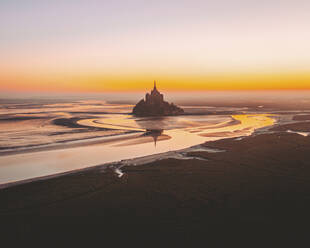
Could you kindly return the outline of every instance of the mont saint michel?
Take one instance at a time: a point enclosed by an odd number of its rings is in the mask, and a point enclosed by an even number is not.
[[[53,0],[0,0],[0,49],[0,235],[2,248],[31,244],[69,244],[73,248],[78,248],[80,244],[108,246],[112,244],[114,248],[145,247],[229,247],[248,248],[309,247],[310,205],[310,0],[271,0],[261,1],[247,0],[158,0],[154,1],[130,0]]]
[[[145,99],[140,100],[133,109],[133,114],[137,116],[164,116],[175,115],[179,115],[184,113],[184,110],[181,108],[172,103],[167,103],[169,102],[164,101],[164,96],[157,89],[156,85],[156,81],[154,81],[154,87],[150,94],[148,92],[145,96]]]

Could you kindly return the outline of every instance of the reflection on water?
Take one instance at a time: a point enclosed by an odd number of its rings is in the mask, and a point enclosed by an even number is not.
[[[95,114],[79,114],[77,115],[85,117],[76,121],[77,127],[58,127],[52,124],[52,120],[56,115],[54,112],[51,119],[37,119],[38,125],[42,126],[43,131],[39,134],[47,139],[49,136],[43,133],[50,133],[51,129],[60,133],[54,135],[60,138],[67,137],[71,137],[72,141],[67,141],[55,149],[28,149],[28,152],[0,156],[0,183],[4,183],[53,174],[121,160],[128,159],[176,150],[182,149],[209,141],[230,137],[237,137],[249,135],[256,129],[274,124],[275,120],[266,114],[238,115],[197,115],[179,116],[159,118],[136,118],[131,115],[119,113]],[[90,140],[72,139],[77,134],[79,138],[88,136],[92,131],[96,138]],[[28,139],[24,129],[20,136],[24,136],[25,147]],[[62,117],[66,116],[70,118],[78,116],[71,113],[67,112]],[[18,136],[19,129],[12,132],[13,136]],[[35,128],[31,132],[35,133],[39,130]],[[120,105],[116,108],[121,109]],[[60,132],[69,132],[65,134]],[[43,121],[46,125],[42,125]]]
[[[154,142],[154,146],[156,147],[157,139],[158,141],[159,137],[162,137],[163,131],[162,129],[157,129],[159,130],[146,130],[145,134],[146,136],[150,136],[152,137]]]

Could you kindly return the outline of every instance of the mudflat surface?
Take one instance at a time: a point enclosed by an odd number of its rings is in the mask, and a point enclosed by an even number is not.
[[[124,176],[120,178],[112,171],[108,169],[103,172],[98,168],[46,180],[16,186],[0,190],[0,202],[1,234],[5,237],[24,239],[31,237],[71,239],[75,240],[82,237],[88,240],[99,238],[106,241],[111,239],[114,243],[147,242],[143,244],[196,243],[221,242],[254,246],[275,247],[280,244],[296,245],[301,248],[307,241],[307,226],[310,220],[310,138],[296,134],[279,132],[271,134],[263,134],[247,137],[240,140],[228,139],[206,143],[207,147],[220,149],[226,151],[217,153],[197,152],[193,154],[208,160],[191,159],[187,160],[167,159],[140,166],[123,167]]]
[[[293,120],[310,120],[310,115],[306,114],[302,114],[304,115],[297,115],[293,117]]]
[[[276,131],[285,131],[289,130],[299,132],[309,132],[310,130],[310,122],[298,122],[300,123],[295,123],[287,124],[279,126],[277,126],[271,129],[271,130]]]

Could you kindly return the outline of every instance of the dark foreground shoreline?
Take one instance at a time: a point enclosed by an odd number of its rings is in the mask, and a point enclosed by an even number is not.
[[[198,243],[207,247],[211,244],[224,244],[231,246],[237,244],[247,247],[276,247],[283,245],[299,247],[308,244],[308,228],[310,221],[310,138],[293,133],[280,132],[256,135],[237,140],[229,139],[206,143],[207,147],[226,150],[218,153],[196,152],[194,155],[208,160],[185,160],[167,159],[140,166],[123,167],[124,176],[120,178],[112,171],[102,172],[100,167],[42,181],[37,181],[0,190],[0,237],[14,241],[42,239],[46,242],[57,239],[73,241],[83,239],[88,241],[101,240],[105,245],[109,240],[116,245],[121,243],[129,245],[133,242],[147,247],[153,245],[193,244]]]

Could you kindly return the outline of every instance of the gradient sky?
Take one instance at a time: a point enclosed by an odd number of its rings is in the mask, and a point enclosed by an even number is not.
[[[220,90],[265,89],[310,89],[310,0],[263,0],[259,1],[245,0],[177,0],[148,0],[114,1],[76,0],[0,0],[0,91],[92,91],[99,92],[110,91],[143,90],[150,87],[154,79],[159,80],[160,88],[166,90]]]

